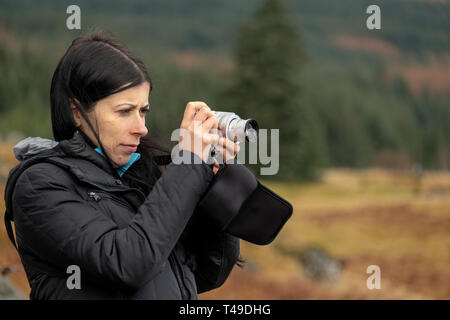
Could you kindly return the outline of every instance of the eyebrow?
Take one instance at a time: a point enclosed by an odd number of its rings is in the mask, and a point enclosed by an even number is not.
[[[136,105],[129,103],[124,103],[117,105],[113,108],[117,108],[121,106],[126,105],[130,106],[134,108],[138,107],[138,105]],[[142,107],[145,108],[149,106],[149,103],[148,103],[144,106]]]

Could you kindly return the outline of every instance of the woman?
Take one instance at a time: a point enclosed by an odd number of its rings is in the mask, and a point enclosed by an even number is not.
[[[75,39],[57,66],[51,84],[51,107],[52,125],[55,141],[37,138],[28,138],[17,145],[14,150],[21,163],[11,171],[7,184],[6,197],[8,213],[14,217],[17,247],[31,287],[30,299],[197,299],[197,294],[221,286],[238,260],[239,250],[239,239],[228,234],[212,231],[195,212],[196,206],[219,168],[218,164],[208,165],[208,151],[212,143],[217,143],[226,161],[235,155],[236,145],[212,133],[217,127],[217,121],[209,107],[203,102],[188,102],[181,124],[192,140],[180,139],[180,154],[201,163],[169,164],[163,174],[154,159],[163,149],[146,138],[145,114],[149,111],[148,97],[153,85],[143,63],[121,43],[113,38],[99,32]],[[203,148],[199,151],[193,148],[195,138],[200,140]],[[79,271],[79,284],[73,270]],[[193,131],[201,123],[201,132]]]

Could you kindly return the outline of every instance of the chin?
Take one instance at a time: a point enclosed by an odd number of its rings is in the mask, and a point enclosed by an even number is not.
[[[117,168],[118,168],[124,165],[129,161],[127,160],[131,157],[122,156],[124,157],[121,157],[114,159],[111,158],[111,162],[112,162],[114,167]]]
[[[130,157],[131,156],[127,154],[126,156],[121,157],[117,163],[119,164],[119,168],[120,167],[124,165],[129,161]]]

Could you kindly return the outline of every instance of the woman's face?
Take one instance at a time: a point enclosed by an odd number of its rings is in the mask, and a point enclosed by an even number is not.
[[[145,116],[149,109],[148,99],[150,90],[150,86],[148,82],[142,84],[111,95],[98,101],[92,109],[87,115],[92,125],[99,133],[99,137],[106,151],[110,157],[115,167],[119,167],[127,163],[132,153],[136,151],[137,146],[140,142],[140,138],[146,135],[148,131],[145,124]],[[81,126],[81,130],[86,134],[97,147],[99,146],[95,137],[79,111],[72,106],[74,112],[74,116],[77,126]]]

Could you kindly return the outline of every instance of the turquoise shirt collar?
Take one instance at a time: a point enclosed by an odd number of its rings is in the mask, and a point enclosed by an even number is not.
[[[140,153],[132,153],[130,157],[130,158],[126,164],[117,169],[116,169],[120,177],[122,177],[122,176],[131,165],[141,157]],[[103,154],[100,148],[96,147],[95,150],[96,151],[103,156]]]

